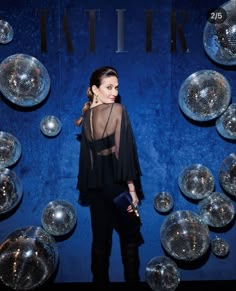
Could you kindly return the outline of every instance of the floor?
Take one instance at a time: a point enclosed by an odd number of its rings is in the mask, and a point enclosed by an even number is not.
[[[209,289],[217,290],[234,291],[236,290],[236,281],[190,281],[186,282],[180,282],[176,289],[170,289],[158,288],[153,291],[200,291],[198,290],[205,291],[209,291]],[[80,291],[97,290],[92,287],[91,283],[46,283],[41,286],[37,287],[33,289],[38,291],[45,290],[53,290],[62,291],[66,290],[71,291],[75,290]],[[126,288],[124,283],[111,283],[111,291],[118,291],[122,290],[123,291],[127,290],[132,291],[132,289],[136,291],[150,291],[152,290],[146,282],[141,282],[139,286],[134,288]],[[4,285],[0,284],[0,291],[9,291],[13,289]]]

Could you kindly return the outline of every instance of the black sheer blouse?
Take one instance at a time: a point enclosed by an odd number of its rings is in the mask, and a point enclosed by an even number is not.
[[[140,181],[141,171],[137,153],[136,145],[131,125],[126,109],[120,103],[113,103],[109,104],[102,104],[89,109],[86,113],[83,120],[81,138],[79,167],[77,188],[80,192],[79,202],[85,205],[91,199],[90,194],[97,190],[105,192],[109,191],[114,196],[127,189],[127,181],[133,180],[136,185],[137,193],[140,199],[142,195],[140,187]]]

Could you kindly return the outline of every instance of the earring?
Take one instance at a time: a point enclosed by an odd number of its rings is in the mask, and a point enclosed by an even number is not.
[[[95,103],[98,103],[98,97],[99,96],[95,95]]]

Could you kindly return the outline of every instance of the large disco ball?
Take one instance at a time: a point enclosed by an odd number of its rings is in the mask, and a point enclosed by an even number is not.
[[[178,178],[178,184],[182,193],[189,198],[199,200],[204,198],[211,194],[213,191],[215,186],[214,177],[211,171],[206,167],[201,164],[192,164],[192,165],[185,167],[181,172]]]
[[[20,202],[23,195],[22,186],[22,184],[15,172],[7,168],[4,168],[0,169],[0,215],[7,213],[8,213],[16,207]]]
[[[17,138],[13,135],[10,133],[2,131],[0,131],[0,168],[10,167],[18,161],[21,155],[22,150],[21,145],[21,144]]]
[[[219,180],[222,187],[226,192],[234,196],[236,196],[236,153],[231,153],[223,160],[220,166],[219,173]]]
[[[52,276],[56,269],[58,262],[58,250],[55,241],[55,239],[40,227],[33,226],[30,226],[14,231],[0,244],[0,280],[7,286],[16,290],[30,290],[42,285]]]
[[[231,98],[231,88],[228,82],[225,77],[221,74],[215,71],[211,70],[201,70],[192,74],[184,80],[179,91],[179,105],[184,114],[190,118],[196,121],[208,121],[213,119],[219,116],[226,110],[229,105]]]
[[[234,206],[232,201],[230,198],[223,194],[218,192],[213,192],[213,193],[199,202],[198,206],[199,212],[199,214],[207,225],[214,227],[223,227],[227,225],[233,220],[235,212]]]
[[[75,209],[72,204],[64,200],[55,200],[50,202],[49,202],[43,210],[43,212],[41,218],[42,225],[45,230],[50,234],[54,236],[60,236],[65,235],[72,231],[72,230],[76,224],[77,220],[77,215]]]
[[[60,133],[62,126],[60,121],[58,117],[51,115],[47,115],[49,116],[46,116],[41,120],[40,125],[41,132],[45,135],[49,137],[53,137],[58,135]]]
[[[157,193],[155,197],[154,198],[154,208],[159,212],[164,213],[168,212],[173,208],[174,202],[172,195],[170,193],[163,191],[158,193]]]
[[[8,21],[0,20],[0,44],[6,44],[12,41],[14,34],[14,32],[12,26],[7,22]]]
[[[20,106],[27,107],[33,106],[38,104],[42,102],[47,96],[49,92],[50,86],[50,78],[47,70],[43,64],[38,60],[34,57],[29,55],[23,54],[15,54],[6,58],[0,65],[0,90],[5,97],[11,102]]]
[[[145,274],[146,280],[150,288],[155,291],[173,291],[178,287],[180,280],[180,273],[177,265],[173,260],[168,257],[164,256],[156,256],[158,257],[153,257],[148,263],[145,270]]]
[[[223,22],[216,21],[212,23],[212,21],[208,21],[205,26],[203,34],[203,40],[204,48],[208,56],[214,61],[220,64],[225,65],[236,65],[236,5],[234,1],[229,1],[219,7],[226,12],[227,16]]]
[[[208,249],[210,244],[209,230],[207,225],[198,214],[187,210],[180,210],[172,213],[168,215],[161,226],[160,235],[162,245],[167,253],[176,259],[184,261],[192,261],[197,259],[204,255]]]
[[[225,138],[232,140],[236,140],[236,103],[230,105],[229,106],[226,110],[216,121],[216,128],[220,135],[224,137]]]

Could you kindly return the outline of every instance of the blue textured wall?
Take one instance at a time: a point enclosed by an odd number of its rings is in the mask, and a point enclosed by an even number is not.
[[[164,254],[160,241],[160,227],[166,216],[158,214],[153,208],[153,199],[157,192],[168,191],[174,195],[174,210],[196,210],[197,205],[184,198],[179,189],[177,181],[179,173],[185,166],[195,163],[202,163],[211,170],[215,178],[217,191],[222,192],[218,180],[218,173],[221,162],[226,156],[235,151],[235,143],[224,140],[217,132],[214,123],[203,126],[189,121],[181,112],[178,105],[178,95],[181,84],[189,75],[199,70],[208,69],[215,70],[224,75],[230,83],[232,91],[232,102],[236,102],[235,68],[224,68],[211,61],[206,55],[202,42],[203,30],[207,20],[207,10],[225,3],[218,0],[190,0],[100,1],[50,0],[52,1],[10,0],[1,3],[0,17],[11,24],[15,33],[13,41],[0,47],[0,61],[15,53],[25,53],[33,56],[43,63],[48,70],[51,80],[51,90],[46,102],[36,108],[27,110],[16,108],[7,103],[2,95],[0,102],[0,130],[12,133],[20,140],[22,147],[22,155],[20,161],[12,167],[22,181],[24,193],[22,202],[14,214],[0,221],[0,239],[4,239],[13,230],[31,225],[40,226],[42,210],[48,202],[57,199],[65,199],[73,204],[78,214],[77,226],[71,236],[64,240],[57,241],[60,259],[58,270],[55,277],[55,282],[86,282],[91,280],[90,265],[90,248],[91,236],[89,210],[77,204],[76,178],[78,169],[79,143],[75,136],[81,131],[74,126],[74,121],[80,114],[82,105],[86,100],[85,94],[91,71],[98,66],[108,64],[116,67],[120,75],[120,92],[123,104],[127,107],[135,133],[143,175],[142,180],[145,196],[140,211],[143,223],[142,230],[145,242],[140,251],[142,280],[145,280],[145,266],[152,257]],[[216,233],[228,241],[230,245],[230,254],[227,258],[219,259],[210,253],[208,258],[197,265],[193,264],[187,267],[180,266],[181,280],[235,280],[236,249],[235,244],[235,231],[233,227],[226,232]],[[187,21],[183,28],[187,43],[188,51],[184,52],[177,33],[177,52],[171,52],[171,14],[176,9],[178,22],[182,22],[181,11],[187,12]],[[62,123],[62,131],[56,138],[46,138],[40,131],[39,125],[42,118],[49,114],[57,115]],[[110,268],[112,281],[123,281],[123,276],[117,237],[115,233]],[[125,9],[125,52],[117,52],[117,16],[116,9]],[[96,24],[96,51],[91,53],[89,46],[88,9],[97,9]],[[152,50],[147,53],[145,49],[145,12],[148,8],[153,10]],[[47,52],[41,51],[40,34],[40,14],[43,8],[47,10]],[[63,16],[65,11],[67,15],[70,35],[74,52],[69,52],[63,30]],[[210,231],[211,238],[215,238],[216,232]]]

